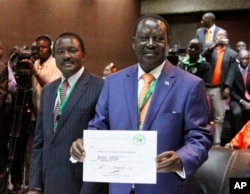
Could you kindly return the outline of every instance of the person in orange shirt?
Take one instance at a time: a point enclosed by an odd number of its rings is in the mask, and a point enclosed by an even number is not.
[[[248,121],[242,128],[234,137],[230,142],[225,145],[225,147],[230,148],[239,149],[241,150],[246,149],[250,149],[250,121]]]

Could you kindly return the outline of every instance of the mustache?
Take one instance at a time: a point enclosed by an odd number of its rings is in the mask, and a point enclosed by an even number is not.
[[[158,53],[157,49],[153,48],[151,49],[145,48],[143,52],[145,54],[157,54]]]
[[[68,59],[64,60],[61,64],[62,66],[66,64],[70,64],[68,63],[73,64],[74,64],[74,61],[70,59]]]

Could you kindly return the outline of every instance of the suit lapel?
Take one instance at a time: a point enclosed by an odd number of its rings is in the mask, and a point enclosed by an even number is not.
[[[131,68],[132,70],[126,76],[123,81],[124,85],[125,94],[125,98],[129,114],[128,116],[129,116],[132,128],[133,129],[138,129],[138,103],[137,105],[138,97],[137,91],[138,89],[138,66],[136,65]]]
[[[156,87],[152,97],[152,99],[149,106],[148,112],[145,119],[143,126],[143,130],[149,130],[151,126],[163,103],[172,87],[174,86],[176,78],[175,77],[174,67],[167,61],[165,64],[163,69],[160,75],[159,80]]]
[[[89,73],[85,70],[78,80],[74,89],[72,92],[68,102],[66,105],[64,110],[62,114],[58,123],[58,126],[56,132],[52,141],[53,141],[62,128],[62,127],[67,120],[67,119],[70,115],[70,114],[73,110],[73,108],[75,105],[79,100],[85,92],[86,88],[87,90],[87,85],[89,81],[90,77],[89,78]]]

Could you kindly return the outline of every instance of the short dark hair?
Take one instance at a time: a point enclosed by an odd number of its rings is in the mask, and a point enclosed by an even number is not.
[[[49,43],[51,47],[52,43],[52,40],[50,36],[48,35],[41,35],[37,37],[35,41],[37,42],[38,41],[44,39],[42,40],[47,40]]]
[[[53,46],[53,53],[55,49],[55,45],[59,38],[66,36],[72,36],[78,40],[79,41],[82,52],[85,52],[85,48],[84,43],[81,37],[78,35],[72,32],[65,32],[61,34],[55,39]]]
[[[156,19],[162,21],[165,25],[167,30],[167,34],[169,38],[169,27],[168,23],[164,18],[159,15],[155,14],[145,14],[143,15],[142,15],[137,19],[135,23],[134,28],[133,36],[137,35],[136,34],[137,29],[139,24],[143,19],[147,18],[151,18]]]

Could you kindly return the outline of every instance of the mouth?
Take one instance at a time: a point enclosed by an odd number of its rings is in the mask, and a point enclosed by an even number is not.
[[[67,67],[74,65],[75,64],[71,61],[64,61],[62,64],[62,66]]]

